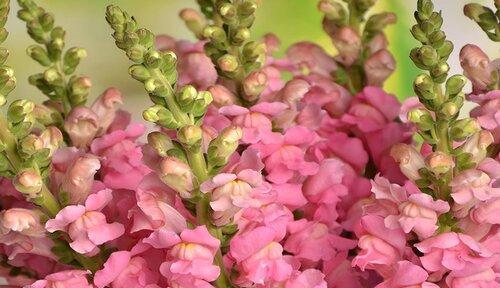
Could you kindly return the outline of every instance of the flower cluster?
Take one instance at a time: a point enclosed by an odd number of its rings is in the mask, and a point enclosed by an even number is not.
[[[192,288],[229,287],[282,288],[372,287],[383,288],[424,287],[464,288],[473,287],[499,287],[500,263],[500,91],[499,67],[478,46],[468,45],[459,53],[464,73],[473,82],[473,91],[468,96],[463,90],[467,80],[462,74],[449,77],[447,60],[454,47],[441,30],[441,14],[434,11],[431,0],[419,0],[412,34],[423,45],[411,51],[411,60],[425,72],[414,80],[415,96],[402,103],[381,88],[395,67],[383,29],[397,20],[392,13],[367,14],[376,0],[319,1],[318,9],[324,14],[323,26],[339,53],[334,57],[312,42],[294,43],[280,59],[273,55],[280,45],[277,37],[270,34],[251,42],[250,36],[259,0],[229,0],[199,1],[202,14],[188,8],[179,14],[198,39],[195,43],[155,34],[140,26],[134,18],[117,6],[109,5],[105,13],[116,44],[132,62],[128,74],[143,84],[153,104],[143,112],[143,119],[156,125],[144,144],[140,137],[146,134],[146,126],[130,122],[130,114],[117,108],[123,101],[121,92],[110,87],[89,106],[85,106],[91,83],[87,77],[72,75],[85,53],[82,48],[71,48],[64,52],[64,30],[54,25],[54,17],[31,0],[18,0],[21,7],[19,13],[36,45],[28,47],[28,54],[48,70],[30,77],[30,82],[50,98],[41,105],[20,99],[10,104],[7,118],[0,117],[1,210],[0,215],[0,274],[11,287],[44,288],[66,287],[85,288]],[[0,94],[5,97],[15,86],[12,69],[0,66]],[[458,119],[465,98],[478,103],[470,118]],[[0,23],[4,23],[9,10],[8,0],[0,0]],[[483,23],[487,17],[476,17],[492,39],[495,34]],[[0,61],[4,63],[8,54],[2,47]]]

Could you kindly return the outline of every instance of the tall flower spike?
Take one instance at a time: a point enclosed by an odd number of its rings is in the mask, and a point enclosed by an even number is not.
[[[29,76],[29,82],[36,87],[51,100],[61,106],[61,111],[63,115],[67,115],[73,107],[85,104],[91,85],[90,81],[87,77],[74,75],[75,70],[81,60],[87,56],[86,52],[83,48],[73,47],[64,52],[65,40],[65,30],[59,26],[55,26],[53,14],[47,12],[41,7],[31,0],[17,0],[22,9],[18,11],[18,17],[25,22],[29,35],[37,44],[32,45],[27,48],[27,54],[33,59],[46,68],[44,72]],[[65,78],[69,75],[69,79]]]
[[[9,93],[15,88],[16,84],[16,79],[13,70],[9,66],[5,65],[7,59],[9,55],[9,51],[4,47],[0,47],[0,107],[6,103],[6,98]],[[10,10],[10,0],[4,0],[0,2],[0,45],[7,39],[8,33],[4,26],[7,20],[8,15]]]
[[[396,14],[385,12],[371,15],[367,20],[365,15],[375,4],[377,0],[344,0],[347,4],[347,6],[336,0],[321,0],[318,5],[318,9],[324,14],[323,25],[324,29],[332,39],[334,44],[338,51],[336,58],[339,66],[333,75],[335,82],[342,84],[353,93],[361,91],[363,87],[370,86],[382,86],[385,81],[392,73],[395,69],[395,60],[385,47],[387,45],[385,36],[383,32],[386,26],[396,22]]]
[[[489,8],[476,3],[471,3],[464,6],[464,13],[467,17],[476,22],[491,40],[498,42],[500,42],[500,1],[496,0],[494,2],[496,12]]]
[[[244,104],[248,105],[256,102],[262,91],[261,89],[248,89],[248,83],[254,81],[255,73],[264,65],[265,61],[266,48],[264,43],[249,41],[250,35],[250,29],[253,24],[255,19],[255,15],[258,5],[258,1],[254,0],[198,0],[200,9],[206,17],[206,20],[193,9],[185,9],[179,14],[188,27],[197,37],[208,41],[205,45],[205,52],[212,60],[217,69],[219,75],[234,82],[236,91]]]

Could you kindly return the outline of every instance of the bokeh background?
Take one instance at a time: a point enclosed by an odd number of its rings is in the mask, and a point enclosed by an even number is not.
[[[194,39],[177,15],[183,7],[196,7],[196,0],[39,0],[38,3],[56,15],[56,24],[64,27],[67,32],[67,47],[78,46],[87,48],[88,56],[79,67],[78,72],[91,77],[93,84],[91,98],[97,97],[106,87],[115,86],[124,92],[127,107],[132,110],[136,119],[140,118],[140,113],[149,103],[143,90],[142,85],[129,77],[127,70],[130,63],[121,50],[116,48],[110,34],[111,32],[104,18],[105,7],[110,4],[117,4],[134,15],[142,26],[147,27],[157,34],[168,34],[178,38]],[[316,8],[317,0],[262,0],[262,5],[259,9],[258,17],[252,32],[253,37],[259,37],[268,32],[274,33],[282,40],[281,55],[290,44],[299,41],[312,41],[321,45],[330,53],[335,53],[333,46],[321,27],[321,15]],[[399,16],[398,24],[388,28],[390,47],[398,62],[397,72],[388,80],[385,89],[403,99],[412,94],[411,82],[417,71],[409,60],[408,53],[416,44],[408,32],[414,21],[412,16],[417,0],[379,0],[375,11],[386,10],[394,12]],[[474,43],[480,45],[494,58],[500,57],[500,45],[490,41],[480,29],[462,13],[463,6],[473,0],[435,0],[435,6],[443,11],[445,21],[444,29],[455,44],[455,50],[451,57],[452,73],[461,72],[458,61],[458,51],[465,43]],[[45,99],[43,95],[27,83],[28,75],[41,71],[42,67],[28,57],[25,52],[26,47],[33,43],[26,33],[24,23],[15,17],[18,5],[13,3],[12,12],[6,28],[11,32],[6,44],[12,53],[9,63],[14,69],[18,80],[18,87],[11,98],[28,98],[38,101]],[[474,0],[479,3],[492,6],[492,0]]]

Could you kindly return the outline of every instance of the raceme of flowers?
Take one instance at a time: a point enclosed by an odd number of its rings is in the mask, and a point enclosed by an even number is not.
[[[148,132],[144,123],[131,123],[131,114],[122,109],[124,91],[109,88],[89,104],[90,78],[76,74],[77,67],[87,54],[82,47],[65,48],[65,29],[55,25],[54,16],[31,0],[19,0],[19,15],[34,42],[26,52],[44,68],[28,78],[48,99],[41,104],[25,99],[8,102],[7,95],[17,86],[13,69],[7,66],[8,50],[0,47],[0,104],[8,106],[6,116],[0,116],[0,256],[0,276],[8,283],[0,287],[57,288],[180,288],[241,287],[270,288],[410,288],[500,288],[500,65],[472,43],[461,48],[460,61],[465,75],[448,76],[448,60],[454,46],[441,29],[444,20],[430,0],[418,0],[411,34],[420,44],[410,52],[411,61],[423,72],[414,79],[415,95],[402,103],[381,88],[396,66],[383,29],[397,20],[390,12],[371,13],[375,0],[320,0],[317,8],[324,14],[323,27],[338,52],[334,57],[312,42],[300,42],[286,48],[285,57],[274,57],[280,46],[277,35],[250,38],[259,0],[199,0],[200,11],[185,8],[179,15],[198,40],[192,42],[153,34],[118,6],[109,6],[105,12],[115,43],[132,62],[128,73],[143,85],[153,105],[142,113],[145,120],[156,125]],[[491,8],[472,3],[463,10],[494,41],[500,41],[500,0]],[[0,27],[5,24],[9,10],[9,0],[0,0]],[[466,100],[475,103],[468,119],[459,115]],[[0,29],[0,43],[9,33]],[[463,88],[472,81],[472,92]]]

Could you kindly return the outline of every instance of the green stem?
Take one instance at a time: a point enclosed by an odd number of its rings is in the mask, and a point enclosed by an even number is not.
[[[63,88],[64,90],[61,96],[62,96],[61,102],[63,107],[64,115],[66,115],[67,116],[70,112],[72,108],[69,97],[68,96],[69,92],[68,85],[65,78],[65,74],[62,68],[61,58],[59,60],[55,62],[54,67],[62,77],[62,81],[64,86]]]
[[[172,113],[177,122],[185,124],[190,124],[190,119],[180,108],[173,97],[174,96],[174,92],[170,84],[163,74],[160,69],[156,68],[157,69],[150,69],[150,73],[154,76],[161,81],[162,85],[168,89],[168,92],[163,95],[157,95],[164,98],[168,108]]]
[[[46,210],[51,217],[55,217],[57,214],[61,209],[61,208],[58,202],[54,196],[49,190],[45,184],[42,186],[41,195],[41,200],[42,198],[40,205],[41,206]]]
[[[90,258],[76,252],[73,252],[74,256],[77,261],[82,265],[82,267],[94,273],[102,268],[102,260],[98,257],[94,257]]]
[[[209,175],[208,174],[207,166],[204,155],[201,151],[201,149],[197,149],[197,151],[190,151],[186,149],[186,154],[191,168],[194,174],[197,178],[199,183],[201,183],[208,179]]]
[[[5,146],[5,150],[4,151],[13,169],[13,170],[17,171],[21,165],[22,161],[17,152],[17,141],[14,135],[10,131],[7,121],[3,116],[0,116],[0,138]]]

